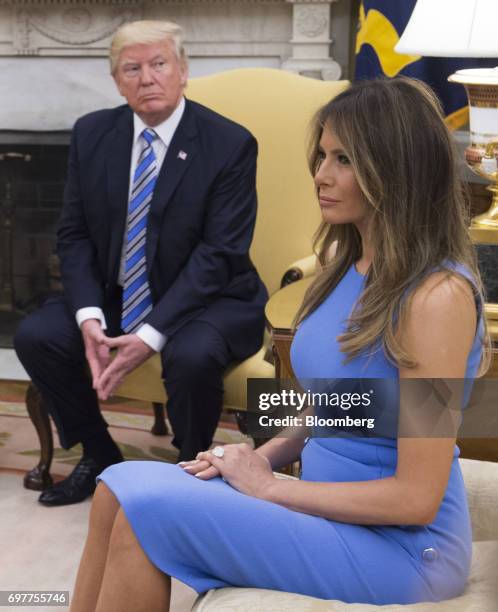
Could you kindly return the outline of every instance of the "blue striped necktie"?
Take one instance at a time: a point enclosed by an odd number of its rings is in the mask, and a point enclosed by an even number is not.
[[[123,296],[123,300],[121,326],[124,332],[129,333],[135,332],[152,309],[152,298],[147,278],[146,263],[146,240],[147,220],[154,189],[157,179],[157,161],[152,146],[153,140],[157,138],[157,134],[152,129],[146,128],[141,135],[143,148],[139,156],[133,178],[133,184],[128,209]]]

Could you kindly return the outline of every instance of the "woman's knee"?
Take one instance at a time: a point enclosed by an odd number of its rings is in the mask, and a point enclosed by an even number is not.
[[[110,553],[117,555],[128,553],[139,547],[138,541],[126,516],[123,509],[121,507],[116,514],[113,525],[109,545]]]
[[[116,517],[120,508],[119,501],[113,493],[104,482],[100,481],[95,491],[93,498],[90,515],[90,529],[95,529],[107,532],[110,534],[113,528]]]

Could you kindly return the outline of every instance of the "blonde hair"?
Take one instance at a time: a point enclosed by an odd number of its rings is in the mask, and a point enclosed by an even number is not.
[[[184,34],[182,28],[177,24],[171,21],[149,20],[142,20],[126,23],[118,28],[111,42],[110,51],[110,56],[111,74],[115,75],[121,51],[127,46],[138,44],[150,44],[165,41],[172,41],[176,55],[179,61],[186,63],[188,59],[184,47]]]
[[[485,327],[483,288],[468,230],[469,212],[460,180],[453,140],[446,126],[439,101],[428,86],[417,80],[399,77],[358,82],[319,110],[313,124],[308,157],[311,174],[315,174],[320,165],[319,143],[324,127],[331,128],[344,147],[369,210],[369,236],[374,248],[374,257],[367,276],[364,290],[339,340],[346,362],[381,343],[388,358],[397,366],[413,367],[417,364],[404,349],[397,336],[398,325],[402,325],[413,291],[434,271],[443,270],[452,275],[451,264],[464,264],[472,273]],[[330,225],[322,222],[315,235],[314,248],[323,269],[308,291],[296,318],[299,323],[317,308],[337,285],[347,271],[362,255],[362,240],[354,224]],[[489,336],[485,328],[484,347],[481,371],[489,362]],[[333,242],[337,242],[336,254],[330,261],[327,256]]]

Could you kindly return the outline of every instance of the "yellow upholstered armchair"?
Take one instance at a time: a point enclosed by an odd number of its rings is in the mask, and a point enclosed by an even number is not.
[[[190,80],[186,92],[187,97],[201,103],[245,126],[253,133],[259,144],[258,168],[257,172],[258,214],[251,256],[270,294],[279,289],[284,273],[290,281],[301,274],[297,269],[308,262],[299,261],[310,253],[312,235],[319,223],[319,212],[313,192],[313,183],[308,171],[306,157],[306,135],[311,118],[319,107],[349,86],[347,81],[325,82],[303,77],[275,69],[251,68],[235,70]],[[115,394],[123,397],[150,401],[155,404],[156,421],[152,432],[160,434],[165,432],[163,407],[167,397],[161,379],[161,366],[159,356],[154,356],[128,376]],[[224,407],[241,411],[246,410],[246,380],[250,377],[274,377],[274,366],[264,358],[269,352],[269,337],[266,337],[264,346],[254,355],[245,361],[230,368],[225,375]],[[43,413],[40,401],[31,389],[28,399],[28,408],[40,436],[42,453],[39,465],[26,476],[25,485],[29,488],[41,489],[49,485],[48,467],[51,460],[51,438],[47,427],[48,419]]]

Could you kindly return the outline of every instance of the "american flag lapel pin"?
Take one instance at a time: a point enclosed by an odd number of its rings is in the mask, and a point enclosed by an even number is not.
[[[177,158],[179,158],[184,161],[187,159],[187,153],[185,151],[181,150],[178,153]]]

